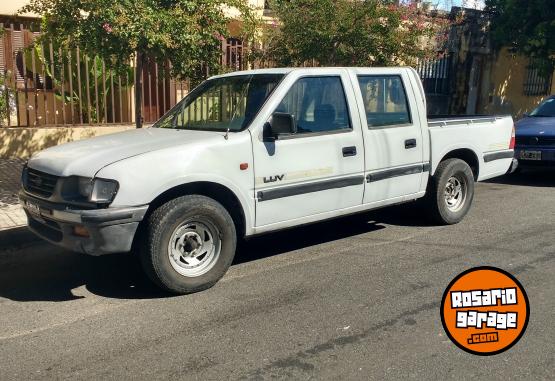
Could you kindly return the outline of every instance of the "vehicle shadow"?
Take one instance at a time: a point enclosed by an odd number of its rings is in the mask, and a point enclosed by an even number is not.
[[[233,264],[234,265],[265,258],[304,248],[355,236],[383,229],[386,227],[379,224],[363,215],[356,215],[279,231],[258,236],[239,242],[236,255]]]
[[[316,245],[359,235],[384,229],[389,225],[414,227],[421,226],[434,226],[433,222],[426,218],[424,209],[420,204],[408,204],[392,206],[372,211],[289,229],[254,237],[239,243],[234,265],[268,257]]]
[[[118,299],[144,299],[165,297],[170,295],[161,291],[152,284],[141,271],[140,264],[136,257],[130,254],[117,254],[98,257],[92,257],[67,251],[44,242],[38,242],[26,245],[16,251],[0,251],[0,297],[18,301],[50,301],[54,302],[74,300],[84,298],[84,293],[76,289],[84,285],[87,290],[96,295]]]
[[[522,170],[516,173],[494,178],[486,181],[486,183],[501,184],[521,186],[548,187],[555,187],[555,170],[551,169],[539,169],[528,169]]]
[[[24,243],[17,249],[0,248],[0,297],[16,301],[67,301],[84,298],[78,288],[83,286],[90,292],[99,296],[117,299],[145,299],[171,297],[172,295],[159,290],[143,273],[136,253],[108,255],[99,257],[93,257],[69,252],[41,241],[32,243]],[[411,206],[397,206],[300,227],[255,237],[240,242],[233,266],[320,244],[386,229],[386,225],[421,226],[427,225]]]

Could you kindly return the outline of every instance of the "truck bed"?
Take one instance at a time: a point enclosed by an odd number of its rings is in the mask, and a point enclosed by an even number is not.
[[[481,181],[506,173],[512,161],[513,152],[510,148],[510,139],[513,122],[511,115],[501,116],[470,115],[460,116],[448,116],[438,115],[428,118],[428,122],[431,146],[431,153],[432,173],[447,153],[456,150],[469,149],[476,158],[479,170],[477,180]]]

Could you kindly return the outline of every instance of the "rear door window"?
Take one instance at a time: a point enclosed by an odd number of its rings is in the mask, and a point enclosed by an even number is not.
[[[401,77],[396,75],[372,76],[364,76],[358,76],[358,78],[367,120],[368,128],[377,128],[401,126],[411,124],[411,116],[405,89]]]

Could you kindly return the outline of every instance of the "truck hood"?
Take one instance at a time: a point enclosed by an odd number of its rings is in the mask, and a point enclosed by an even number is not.
[[[516,122],[516,136],[535,136],[539,135],[548,136],[555,136],[555,117],[526,117]]]
[[[118,161],[131,157],[174,146],[189,145],[202,141],[219,137],[222,133],[214,132],[152,128],[145,128],[121,132],[68,143],[46,149],[33,156],[28,163],[29,167],[38,170],[58,176],[66,176],[75,175],[93,177],[101,168]]]

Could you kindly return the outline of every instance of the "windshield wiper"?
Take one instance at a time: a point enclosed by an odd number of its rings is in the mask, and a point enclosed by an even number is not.
[[[533,114],[535,115],[531,115],[529,116],[536,117],[555,117],[555,115],[551,115],[537,114]]]

